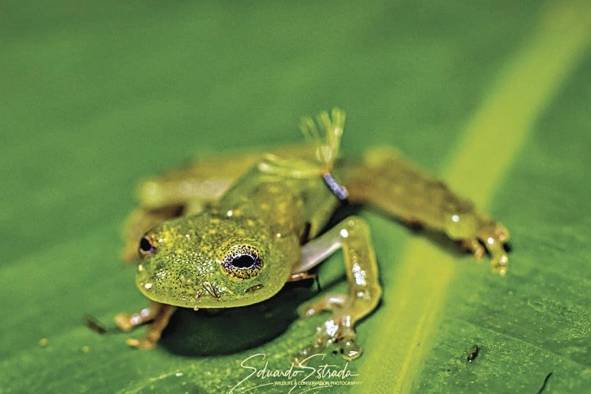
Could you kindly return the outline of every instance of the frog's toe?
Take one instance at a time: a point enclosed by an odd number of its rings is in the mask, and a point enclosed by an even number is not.
[[[338,348],[335,352],[340,354],[346,361],[351,361],[357,358],[362,354],[362,350],[360,346],[356,342],[354,338],[349,339],[340,341],[335,344]]]
[[[314,342],[309,346],[296,353],[295,360],[300,363],[305,364],[313,355],[329,351],[336,355],[340,354],[345,360],[350,361],[360,356],[362,352],[361,348],[357,344],[355,340],[355,332],[350,323],[352,318],[346,315],[328,320],[318,327]]]
[[[140,340],[138,339],[132,338],[128,338],[126,342],[129,346],[134,348],[141,349],[151,349],[155,347],[155,343],[152,341],[145,339]]]
[[[501,275],[505,275],[507,273],[509,261],[508,252],[509,248],[507,244],[509,240],[509,231],[500,223],[491,222],[491,223],[481,228],[478,234],[478,238],[488,254],[491,256],[491,263],[493,271]]]
[[[508,268],[508,264],[509,260],[507,254],[502,252],[499,253],[493,256],[492,265],[492,270],[502,276],[506,275]]]
[[[462,246],[473,255],[476,259],[480,260],[485,256],[487,252],[485,247],[481,243],[478,238],[472,238],[468,239],[465,239],[461,241]]]
[[[119,330],[126,332],[131,331],[134,327],[131,316],[132,315],[124,313],[120,313],[115,316],[114,320],[116,325]]]

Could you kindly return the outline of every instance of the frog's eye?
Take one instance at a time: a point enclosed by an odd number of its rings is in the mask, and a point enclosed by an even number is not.
[[[250,246],[239,246],[231,250],[224,259],[222,266],[226,272],[235,277],[241,279],[248,279],[257,275],[262,267],[262,262],[260,255],[256,249]]]
[[[139,254],[143,257],[150,255],[154,253],[156,249],[153,243],[153,242],[149,236],[143,236],[140,241],[138,251],[139,249]]]

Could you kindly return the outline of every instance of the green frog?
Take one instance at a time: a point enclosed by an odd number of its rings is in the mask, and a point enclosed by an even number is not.
[[[287,282],[311,278],[310,270],[342,248],[348,288],[345,294],[323,294],[300,309],[303,318],[328,311],[329,317],[317,330],[314,338],[297,356],[303,358],[333,346],[347,361],[359,357],[362,351],[356,341],[355,325],[377,308],[382,294],[379,273],[369,227],[363,218],[351,215],[327,230],[327,223],[339,206],[348,203],[368,205],[411,225],[419,225],[443,232],[479,258],[489,254],[494,272],[504,275],[507,271],[508,259],[505,246],[510,234],[505,227],[478,211],[470,201],[456,195],[442,182],[429,175],[407,160],[393,148],[371,148],[358,157],[341,157],[340,149],[346,115],[340,108],[301,120],[301,128],[307,140],[303,145],[280,148],[267,152],[236,152],[203,159],[189,166],[143,181],[138,188],[139,207],[130,214],[124,230],[125,246],[123,254],[127,261],[137,261],[136,286],[151,304],[137,313],[116,315],[115,321],[120,330],[127,331],[146,323],[150,324],[145,338],[128,340],[129,345],[143,349],[155,347],[176,308],[231,308],[255,304],[273,297]]]

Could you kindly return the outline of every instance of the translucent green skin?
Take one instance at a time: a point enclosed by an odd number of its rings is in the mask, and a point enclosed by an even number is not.
[[[249,305],[268,299],[281,289],[300,261],[302,244],[315,238],[327,222],[339,202],[322,180],[322,173],[308,173],[302,157],[310,159],[309,149],[306,154],[296,153],[284,154],[285,161],[270,169],[261,154],[258,159],[236,157],[232,163],[238,164],[232,170],[243,174],[220,196],[211,192],[213,202],[198,213],[162,222],[148,231],[147,236],[156,249],[138,264],[136,284],[146,297],[158,303],[189,308],[222,308]],[[369,149],[362,157],[337,161],[331,171],[348,189],[350,201],[375,207],[408,223],[420,224],[437,231],[443,232],[480,258],[489,252],[493,269],[500,274],[506,274],[508,258],[503,246],[510,235],[505,227],[477,211],[471,202],[453,193],[445,184],[416,167],[391,148]],[[204,173],[191,171],[157,181],[165,187],[144,191],[144,201],[164,203],[158,200],[163,196],[170,206],[183,200],[174,198],[187,190],[182,181],[194,179],[202,180],[229,169],[219,163],[203,167]],[[254,251],[262,264],[255,269],[228,270],[224,262],[228,256],[243,250]],[[378,270],[370,270],[366,274],[377,281]],[[241,163],[247,163],[251,170],[239,171]],[[200,180],[193,189],[202,190],[203,184]],[[323,250],[316,250],[317,256],[323,256]]]
[[[190,308],[221,308],[242,306],[261,302],[276,294],[285,284],[300,258],[300,246],[304,232],[312,238],[326,222],[339,203],[324,184],[321,177],[308,177],[304,179],[265,173],[255,165],[232,186],[221,199],[197,214],[163,222],[149,231],[147,235],[156,249],[138,264],[136,280],[137,286],[146,297],[159,303]],[[230,254],[245,250],[257,252],[261,265],[255,269],[228,270],[223,262]]]
[[[312,345],[299,352],[297,358],[303,359],[333,345],[346,360],[358,358],[362,351],[355,341],[355,324],[376,309],[381,297],[378,268],[369,228],[362,218],[349,216],[319,236],[319,231],[325,225],[341,199],[375,207],[410,224],[420,224],[445,233],[479,257],[489,252],[493,268],[500,274],[506,273],[508,260],[504,246],[509,234],[503,226],[476,211],[473,204],[451,192],[445,184],[423,172],[392,149],[384,148],[369,149],[358,159],[337,160],[345,118],[343,110],[333,109],[330,114],[322,111],[315,121],[304,117],[300,126],[310,144],[301,148],[258,155],[229,155],[217,161],[211,160],[144,182],[140,188],[140,207],[131,213],[124,231],[126,239],[132,240],[146,229],[151,228],[140,240],[140,254],[144,257],[138,265],[136,284],[144,295],[152,301],[149,307],[134,314],[119,314],[114,318],[119,329],[128,331],[146,322],[152,322],[145,339],[128,339],[130,346],[147,349],[155,346],[176,307],[195,308],[222,308],[243,306],[264,301],[277,293],[287,281],[305,278],[307,272],[337,250],[342,249],[349,290],[347,294],[327,294],[301,310],[303,318],[325,311],[332,311],[332,317],[319,327]],[[126,245],[123,256],[134,259]],[[337,178],[346,188],[333,180]]]

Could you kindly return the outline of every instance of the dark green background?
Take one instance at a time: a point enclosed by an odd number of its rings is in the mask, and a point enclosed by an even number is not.
[[[145,303],[133,286],[133,270],[119,262],[121,220],[133,206],[132,187],[138,179],[182,163],[202,153],[246,146],[267,146],[300,141],[296,126],[299,115],[339,105],[349,112],[344,151],[357,151],[374,144],[393,144],[434,172],[452,158],[460,131],[483,101],[503,66],[530,34],[543,6],[542,2],[337,2],[96,2],[92,4],[65,1],[49,3],[4,2],[0,7],[0,159],[1,237],[0,294],[3,316],[0,339],[0,392],[226,391],[237,382],[237,364],[252,351],[223,356],[182,357],[161,348],[151,352],[134,352],[124,346],[125,335],[98,335],[85,328],[80,318],[88,312],[107,322],[117,311],[139,309]],[[591,387],[590,245],[589,184],[586,171],[591,168],[589,122],[591,56],[587,53],[542,113],[494,197],[492,211],[513,231],[513,272],[504,282],[464,258],[433,344],[413,384],[416,392],[536,392],[550,371],[549,392],[580,392]],[[373,228],[376,246],[386,292],[402,245],[415,234],[373,213],[363,212]],[[261,348],[284,366],[290,354],[308,341],[318,320],[299,322]],[[484,346],[476,364],[465,364],[465,353],[474,342]],[[359,327],[361,344],[375,332],[371,318]],[[385,390],[396,377],[381,373],[379,389]],[[47,349],[37,345],[42,336],[50,340]],[[338,256],[329,264],[339,266]]]

